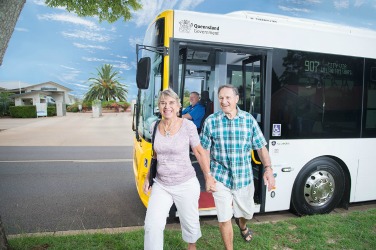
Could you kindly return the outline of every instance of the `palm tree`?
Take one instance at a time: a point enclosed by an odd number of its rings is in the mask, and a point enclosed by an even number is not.
[[[113,65],[106,64],[99,69],[97,68],[98,74],[97,78],[88,78],[92,83],[88,92],[85,94],[84,101],[90,102],[97,99],[102,100],[108,101],[113,100],[126,101],[127,94],[128,92],[127,87],[129,86],[119,83],[120,79],[118,71],[113,70]]]

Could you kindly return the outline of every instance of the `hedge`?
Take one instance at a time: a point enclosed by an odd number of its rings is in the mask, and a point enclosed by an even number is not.
[[[36,106],[34,105],[29,105],[25,106],[15,106],[9,107],[9,109],[11,117],[16,118],[35,118],[37,117]]]

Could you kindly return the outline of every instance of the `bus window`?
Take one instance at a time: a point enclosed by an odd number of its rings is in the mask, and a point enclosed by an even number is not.
[[[189,72],[190,76],[186,76],[183,101],[182,107],[183,109],[191,104],[189,102],[189,97],[191,92],[196,92],[200,94],[201,92],[202,87],[204,83],[204,78],[197,75],[196,77],[191,75],[195,74],[195,73],[191,71]]]
[[[283,50],[276,50],[273,54],[272,95],[271,122],[274,124],[281,124],[281,134],[275,135],[274,139],[283,138],[339,138],[360,137],[362,97],[362,77],[363,59],[359,58],[350,58],[342,56]]]
[[[376,137],[376,60],[366,59],[365,82],[366,93],[365,114],[365,127],[363,135],[363,137]]]
[[[261,121],[261,86],[260,82],[261,78],[260,67],[260,56],[256,61],[254,56],[247,56],[241,61],[242,65],[228,65],[228,75],[229,83],[237,87],[239,92],[239,99],[238,106],[243,110],[248,112],[252,114],[256,120],[260,123]]]
[[[149,53],[153,56],[152,61],[150,73],[150,82],[149,86],[153,86],[141,91],[140,105],[140,109],[139,117],[140,115],[138,130],[139,134],[147,140],[151,140],[151,136],[150,127],[152,123],[158,119],[159,112],[157,103],[158,95],[161,89],[162,82],[161,73],[161,68],[162,56],[157,53]]]

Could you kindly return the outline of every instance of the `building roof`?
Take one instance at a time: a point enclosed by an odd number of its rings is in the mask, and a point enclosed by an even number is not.
[[[52,93],[50,91],[36,90],[37,91],[26,92],[24,93],[11,95],[11,98],[23,97],[32,96],[36,94],[41,94],[48,95]],[[55,93],[64,93],[64,91],[52,91]]]
[[[26,89],[31,88],[37,86],[42,86],[48,84],[56,85],[57,86],[66,90],[68,92],[73,90],[55,82],[51,81],[46,82],[32,85],[27,83],[16,81],[10,81],[8,82],[0,82],[0,88],[3,88],[9,90],[15,90],[20,88],[22,89]]]
[[[55,85],[59,87],[68,90],[66,91],[71,91],[73,90],[57,83],[52,81],[48,81],[48,82],[41,83],[33,85],[28,86],[27,88],[34,87],[42,85],[50,84]]]

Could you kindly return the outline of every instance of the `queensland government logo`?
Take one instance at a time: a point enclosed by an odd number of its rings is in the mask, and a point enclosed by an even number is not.
[[[179,31],[179,32],[186,33],[190,33],[193,26],[193,32],[196,33],[214,35],[219,35],[219,26],[205,25],[197,24],[191,22],[191,21],[184,19],[186,20],[182,20],[178,23],[180,24]]]
[[[178,23],[180,24],[179,31],[185,33],[190,33],[190,31],[193,25],[193,23],[192,23],[188,20],[182,20]]]

